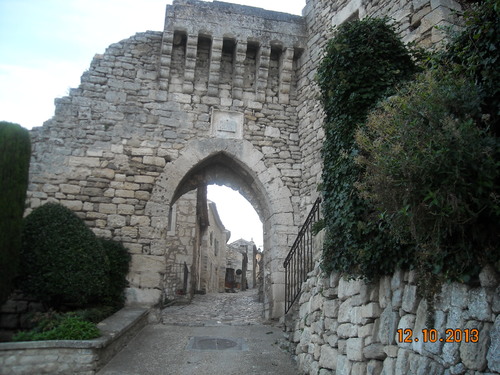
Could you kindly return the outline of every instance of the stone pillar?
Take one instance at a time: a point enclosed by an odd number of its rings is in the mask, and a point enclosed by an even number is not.
[[[211,52],[210,57],[210,63],[208,83],[208,96],[218,96],[218,90],[220,74],[221,60],[222,53],[223,39],[215,36],[212,40]]]
[[[244,63],[246,57],[247,43],[243,41],[237,41],[235,52],[234,65],[233,92],[232,93],[233,99],[242,100],[243,85]]]
[[[257,58],[256,86],[256,101],[261,102],[265,102],[265,92],[267,85],[269,69],[270,55],[270,47],[266,45],[261,45]]]
[[[185,68],[183,88],[183,94],[189,94],[193,93],[194,87],[193,82],[194,82],[197,53],[198,35],[188,35],[187,38],[186,47]]]
[[[292,78],[293,72],[293,62],[294,50],[292,47],[288,47],[282,54],[280,63],[279,74],[280,78],[279,89],[279,103],[284,104],[289,104],[289,97]]]
[[[165,31],[163,35],[161,51],[160,64],[160,70],[159,74],[160,80],[160,90],[168,90],[168,87],[170,75],[170,70],[171,60],[173,45],[173,39],[174,35],[173,32]]]

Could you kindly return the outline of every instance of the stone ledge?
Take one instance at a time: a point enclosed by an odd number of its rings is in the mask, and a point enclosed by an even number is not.
[[[97,325],[103,336],[92,340],[59,340],[24,342],[16,342],[0,343],[0,365],[2,374],[30,374],[43,371],[42,367],[51,369],[59,374],[85,374],[94,373],[101,368],[118,352],[147,324],[149,310],[145,308],[126,307],[120,310]],[[64,355],[64,364],[58,361],[60,355]],[[54,358],[53,363],[48,363],[47,358]],[[42,360],[42,364],[38,359]]]

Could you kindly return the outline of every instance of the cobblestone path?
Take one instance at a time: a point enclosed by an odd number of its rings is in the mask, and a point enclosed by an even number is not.
[[[203,295],[195,295],[191,303],[184,305],[176,305],[165,308],[161,314],[161,320],[163,324],[173,325],[194,326],[240,325],[247,325],[262,324],[263,303],[258,302],[258,293],[257,289],[250,289],[246,291],[235,293],[210,293]]]

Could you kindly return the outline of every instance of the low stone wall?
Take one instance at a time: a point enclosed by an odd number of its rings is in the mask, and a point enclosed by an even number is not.
[[[472,287],[457,283],[444,284],[441,292],[436,298],[433,314],[435,331],[426,325],[428,310],[427,302],[418,295],[414,272],[397,271],[394,275],[369,284],[359,280],[347,280],[334,273],[329,276],[323,276],[318,265],[302,287],[302,292],[294,317],[287,317],[287,336],[295,351],[300,369],[307,374],[385,374],[390,375],[413,374],[467,374],[472,375],[500,373],[500,288],[499,277],[492,268],[485,268],[480,275],[480,286]]]
[[[148,310],[143,308],[124,308],[97,325],[103,336],[93,340],[63,340],[28,342],[18,342],[0,343],[0,375],[65,374],[93,375],[101,368],[139,332],[148,323]]]

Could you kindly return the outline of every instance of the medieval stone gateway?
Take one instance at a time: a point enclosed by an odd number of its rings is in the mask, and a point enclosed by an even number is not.
[[[448,18],[452,0],[421,0],[366,2],[362,0],[308,0],[303,17],[215,1],[175,0],[167,9],[164,31],[141,33],[110,46],[104,54],[95,56],[79,87],[71,90],[67,97],[57,99],[54,117],[32,132],[33,151],[28,211],[49,201],[58,201],[75,211],[98,235],[122,241],[133,255],[126,303],[153,305],[162,301],[169,253],[167,238],[170,207],[185,193],[210,183],[225,184],[239,190],[254,206],[264,224],[264,245],[266,253],[264,269],[266,318],[280,317],[284,313],[283,261],[297,233],[299,225],[318,195],[316,188],[321,176],[320,152],[322,136],[322,116],[313,81],[315,69],[333,25],[368,15],[390,15],[395,17],[406,40],[418,40],[425,44],[436,42],[440,36],[432,27]]]

